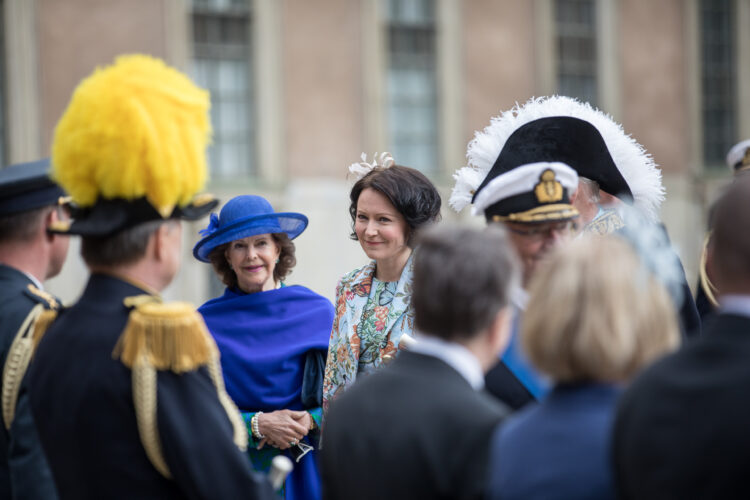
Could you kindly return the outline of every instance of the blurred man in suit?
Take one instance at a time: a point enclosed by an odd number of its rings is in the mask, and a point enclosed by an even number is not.
[[[746,396],[750,391],[750,262],[750,176],[738,177],[716,205],[712,237],[708,247],[708,268],[720,292],[718,313],[705,325],[704,335],[689,342],[677,353],[657,363],[636,380],[622,398],[615,423],[614,434],[615,477],[620,497],[626,499],[713,498],[746,498],[750,496],[750,483],[746,480],[747,466],[750,461],[750,405]]]
[[[483,392],[484,374],[507,344],[509,337],[509,291],[518,274],[515,257],[504,231],[496,226],[483,231],[460,228],[443,227],[431,230],[422,238],[414,263],[413,303],[418,342],[386,369],[363,379],[333,404],[326,422],[322,455],[324,497],[331,499],[422,499],[443,498],[466,499],[481,498],[484,493],[489,441],[493,428],[506,415],[506,409]]]
[[[26,499],[37,498],[54,499],[56,494],[53,480],[37,436],[28,400],[28,390],[25,375],[31,351],[30,331],[39,312],[44,309],[58,309],[59,301],[44,290],[42,282],[60,273],[67,254],[68,237],[47,232],[49,227],[68,217],[60,203],[65,192],[48,177],[49,159],[33,162],[13,165],[0,170],[0,370],[3,374],[2,389],[3,428],[0,432],[0,498]]]

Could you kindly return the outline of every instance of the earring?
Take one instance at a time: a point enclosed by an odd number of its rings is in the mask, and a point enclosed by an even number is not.
[[[275,262],[277,264],[278,264],[280,260],[278,257]]]

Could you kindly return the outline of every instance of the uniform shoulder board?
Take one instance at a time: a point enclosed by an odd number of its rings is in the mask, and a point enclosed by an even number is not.
[[[607,235],[615,232],[624,227],[624,222],[618,213],[614,210],[606,209],[603,214],[597,217],[584,227],[584,232],[600,235]]]
[[[44,305],[48,309],[59,309],[61,305],[58,299],[51,294],[34,286],[33,284],[29,283],[24,291],[26,295],[36,302]]]
[[[9,348],[2,374],[2,391],[0,395],[3,421],[6,429],[10,429],[14,416],[20,387],[36,347],[49,326],[57,316],[57,308],[59,304],[55,299],[53,303],[57,306],[53,309],[44,309],[49,302],[42,302],[34,306],[22,323]],[[39,290],[29,284],[30,289]]]
[[[168,370],[179,374],[205,366],[217,391],[218,398],[225,410],[234,428],[234,442],[242,451],[246,448],[248,440],[246,427],[238,410],[226,392],[219,362],[218,349],[202,318],[193,305],[183,302],[163,303],[158,297],[146,295],[125,298],[125,307],[132,308],[126,326],[113,351],[113,356],[132,370],[133,397],[139,434],[146,453],[153,466],[166,478],[170,478],[171,474],[163,456],[157,425],[157,370]]]

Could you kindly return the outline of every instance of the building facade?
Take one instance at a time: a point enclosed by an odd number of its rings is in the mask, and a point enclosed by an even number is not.
[[[209,153],[212,179],[209,190],[224,200],[247,193],[266,195],[277,210],[301,211],[310,217],[310,228],[297,240],[298,264],[288,282],[304,284],[332,299],[337,278],[368,260],[350,234],[347,168],[363,152],[391,151],[398,162],[421,169],[438,185],[444,197],[443,219],[457,218],[447,206],[454,171],[465,164],[466,143],[497,114],[531,97],[559,93],[586,99],[611,115],[651,153],[663,172],[668,197],[661,213],[692,280],[696,273],[707,205],[730,176],[722,157],[735,141],[750,137],[750,86],[738,84],[748,80],[750,53],[750,32],[738,29],[750,22],[750,0],[392,0],[20,0],[1,0],[0,154],[5,164],[48,156],[53,130],[78,82],[98,65],[107,64],[119,54],[137,52],[155,55],[186,71],[211,92],[214,144]],[[186,224],[184,267],[165,295],[199,303],[221,291],[208,266],[195,261],[190,254],[201,224]],[[83,288],[86,273],[74,244],[63,274],[50,282],[50,289],[70,302]],[[463,213],[467,223],[482,224]]]

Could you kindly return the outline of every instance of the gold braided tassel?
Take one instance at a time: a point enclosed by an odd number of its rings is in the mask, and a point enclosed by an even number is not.
[[[33,351],[35,352],[41,340],[49,327],[57,317],[58,311],[51,309],[45,309],[39,316],[36,321],[32,335]]]
[[[127,324],[113,351],[113,357],[120,360],[131,369],[135,366],[137,360],[143,356],[144,361],[158,370],[167,370],[177,373],[181,373],[194,370],[201,366],[208,364],[217,349],[202,318],[192,305],[182,302],[164,303],[144,302],[136,305],[131,313]]]

